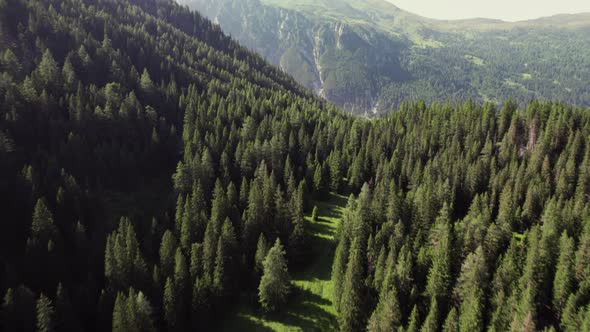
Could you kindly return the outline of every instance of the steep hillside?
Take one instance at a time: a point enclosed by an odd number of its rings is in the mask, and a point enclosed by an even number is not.
[[[432,104],[406,102],[386,118],[370,120],[351,116],[320,100],[278,69],[241,46],[200,15],[167,0],[0,0],[0,292],[0,331],[154,331],[277,330],[406,331],[481,331],[590,330],[590,114],[589,109],[534,101],[522,108],[509,101],[499,110],[491,103]],[[374,30],[337,24],[325,31],[344,52],[370,56],[361,47],[366,40],[381,40]],[[489,58],[471,55],[468,61],[482,67]],[[573,75],[583,75],[583,67],[572,61]]]
[[[590,58],[584,50],[590,47],[590,15],[563,15],[524,22],[511,23],[494,20],[439,21],[425,18],[406,12],[383,0],[290,1],[282,0],[181,0],[180,2],[201,11],[245,45],[258,51],[270,61],[292,75],[299,82],[329,100],[354,113],[381,113],[398,105],[403,99],[424,99],[428,101],[469,99],[499,103],[507,98],[527,101],[532,99],[557,100],[578,105],[590,105],[589,78]]]
[[[325,127],[347,126],[352,119],[324,104],[290,78],[226,36],[208,20],[169,1],[81,0],[0,0],[0,198],[2,208],[0,239],[0,331],[135,331],[209,329],[240,292],[235,290],[254,288],[253,255],[247,255],[263,232],[271,244],[281,237],[293,266],[304,257],[306,233],[303,223],[304,199],[308,199],[304,178],[315,169],[314,157],[327,144]],[[264,213],[245,212],[251,196],[253,204],[264,189]],[[269,213],[270,200],[280,213]]]

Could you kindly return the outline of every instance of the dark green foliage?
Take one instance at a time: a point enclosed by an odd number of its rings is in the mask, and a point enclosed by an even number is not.
[[[41,332],[50,332],[55,331],[55,310],[53,306],[52,301],[44,295],[42,293],[36,303],[36,331]]]
[[[134,285],[142,289],[146,289],[148,277],[148,272],[146,262],[140,250],[139,243],[134,230],[133,226],[127,218],[122,218],[117,230],[107,237],[105,256],[105,277],[109,280],[111,287],[117,290],[126,289]]]
[[[459,324],[458,321],[457,312],[456,308],[452,307],[445,321],[443,328],[443,332],[459,332],[460,330]]]
[[[380,299],[378,304],[368,322],[367,330],[373,332],[377,332],[396,331],[401,325],[402,313],[399,302],[397,291],[392,287],[389,291],[386,291]]]
[[[283,69],[303,85],[320,93],[328,100],[353,113],[364,115],[383,114],[408,100],[422,99],[429,102],[478,100],[501,103],[508,98],[517,98],[518,103],[523,104],[533,99],[556,100],[590,107],[588,84],[590,58],[585,51],[590,45],[587,17],[583,14],[548,18],[518,23],[484,20],[436,21],[406,12],[388,1],[343,0],[331,1],[298,0],[294,1],[214,0],[182,0],[182,2],[218,21],[223,29]]]
[[[147,332],[156,331],[156,329],[152,315],[153,315],[153,309],[151,304],[145,295],[141,292],[136,292],[132,287],[127,294],[122,292],[117,293],[113,310],[112,331],[122,332],[127,331],[143,331]]]
[[[259,287],[259,301],[263,309],[267,311],[275,311],[280,310],[285,303],[290,290],[290,278],[287,266],[285,249],[278,238],[275,243],[268,253],[263,264],[263,273]]]
[[[366,293],[363,277],[364,272],[363,249],[362,251],[361,237],[356,237],[351,246],[346,271],[344,275],[340,308],[339,323],[341,331],[361,331],[365,326],[366,313],[364,308]]]
[[[569,296],[574,289],[574,273],[573,269],[574,259],[574,251],[573,253],[574,245],[573,240],[564,232],[560,238],[559,253],[559,257],[556,269],[555,276],[553,283],[553,305],[559,313],[565,306]]]
[[[419,314],[416,306],[414,306],[409,317],[409,320],[408,325],[406,331],[409,332],[418,332],[419,330],[419,323],[420,325],[419,318]]]
[[[396,113],[378,120],[355,119],[322,102],[254,54],[239,46],[208,21],[171,2],[103,0],[93,2],[8,0],[9,6],[1,6],[0,131],[0,197],[4,208],[0,235],[2,323],[10,329],[33,331],[37,322],[36,303],[42,293],[54,298],[42,320],[57,330],[162,330],[214,330],[242,299],[255,299],[261,283],[267,308],[281,309],[287,301],[288,273],[306,268],[317,240],[309,231],[326,226],[322,219],[309,224],[313,193],[334,190],[351,193],[338,233],[333,267],[334,302],[342,330],[407,328],[479,330],[578,329],[587,322],[590,288],[590,209],[587,198],[590,185],[589,110],[533,101],[524,110],[509,102],[498,112],[493,105],[404,103]],[[279,239],[284,247],[271,257],[266,239]]]
[[[582,138],[588,129],[585,123],[560,133],[573,118],[586,123],[586,111],[557,104],[547,105],[532,102],[526,110],[519,110],[508,101],[500,113],[490,104],[479,106],[469,102],[459,106],[437,105],[427,108],[421,103],[404,105],[400,111],[382,120],[369,122],[359,143],[349,142],[349,149],[356,144],[358,152],[367,149],[362,160],[351,154],[348,171],[351,176],[376,180],[362,187],[354,205],[350,205],[353,219],[345,215],[340,226],[332,277],[334,284],[334,303],[342,322],[351,315],[351,308],[364,315],[372,314],[369,325],[375,328],[382,306],[381,301],[392,286],[397,290],[402,324],[410,328],[436,331],[441,329],[474,331],[539,330],[582,323],[581,310],[589,304],[587,276],[588,210],[587,201],[575,193],[578,189],[570,184],[583,182],[589,148]],[[363,241],[360,287],[368,287],[364,297],[343,303],[355,291],[345,279],[351,263],[340,256],[355,241]],[[542,180],[566,173],[564,184]],[[378,149],[370,149],[372,141],[389,142]],[[349,178],[349,184],[359,186],[360,181]],[[426,319],[417,320],[418,314]]]
[[[269,250],[269,247],[266,241],[264,234],[260,234],[259,240],[258,240],[256,252],[255,257],[255,268],[256,272],[262,275],[264,262]]]
[[[425,320],[420,331],[423,332],[433,332],[438,331],[438,322],[439,318],[438,305],[436,297],[433,297],[431,301],[430,309],[429,310]]]

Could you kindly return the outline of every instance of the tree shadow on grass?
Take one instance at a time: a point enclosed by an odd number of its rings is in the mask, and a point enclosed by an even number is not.
[[[304,331],[334,331],[338,330],[337,317],[323,308],[321,306],[330,306],[331,302],[308,290],[296,287],[293,291],[293,293],[289,301],[290,305],[287,310],[281,311],[274,313],[260,313],[266,320],[276,322]]]
[[[310,229],[311,229],[313,235],[316,235],[322,237],[331,237],[333,236],[335,232],[335,228],[331,226],[332,225],[326,222],[316,222],[312,224],[311,225]]]
[[[336,219],[341,217],[341,213],[342,209],[346,206],[348,198],[338,195],[331,193],[329,197],[331,198],[327,201],[319,202],[318,206],[318,215],[321,216],[320,219],[327,220],[324,218],[329,218]]]
[[[337,331],[338,329],[337,318],[314,303],[308,302],[304,302],[297,305],[297,311],[288,311],[285,315],[284,321],[290,325],[297,326],[303,331]]]
[[[298,303],[308,302],[313,304],[320,305],[329,306],[332,302],[310,291],[310,290],[299,287],[296,287],[293,289],[292,300]]]
[[[240,315],[236,315],[235,317],[232,317],[232,322],[226,326],[221,327],[220,331],[225,331],[229,332],[240,331],[246,332],[250,331],[257,332],[273,332],[273,329],[270,328],[259,323],[254,320],[244,316]]]

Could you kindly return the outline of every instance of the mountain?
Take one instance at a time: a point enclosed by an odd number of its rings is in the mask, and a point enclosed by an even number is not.
[[[307,234],[302,226],[304,198],[308,199],[304,178],[315,169],[313,156],[322,159],[328,124],[332,129],[349,126],[352,119],[319,100],[285,74],[227,36],[208,20],[168,0],[46,0],[1,0],[0,5],[0,233],[0,331],[124,331],[187,330],[198,322],[199,329],[209,330],[240,287],[253,288],[243,275],[253,275],[254,253],[242,262],[242,253],[250,252],[264,229],[269,240],[281,237],[291,262],[295,262]],[[261,195],[264,189],[264,213],[245,212],[249,196]],[[280,218],[268,213],[270,202],[281,211]]]
[[[510,97],[521,102],[533,99],[561,101],[583,106],[590,106],[589,76],[590,58],[585,51],[590,45],[590,14],[563,15],[516,23],[485,19],[443,21],[424,18],[402,10],[383,0],[288,0],[181,0],[180,2],[200,11],[215,22],[244,45],[257,51],[272,63],[279,66],[303,85],[313,90],[321,96],[354,113],[382,113],[409,99],[423,99],[429,102],[443,100],[464,100],[469,99],[499,103]]]
[[[507,100],[500,109],[491,103],[404,102],[397,111],[375,120],[351,116],[302,87],[287,74],[239,44],[198,13],[167,0],[0,0],[0,305],[0,330],[9,332],[60,331],[353,331],[440,330],[483,331],[590,330],[590,110],[561,103],[531,101],[525,108]],[[368,38],[378,44],[383,35],[342,25],[338,31],[324,30],[343,51],[356,47],[359,55]],[[300,23],[304,29],[304,16],[288,16]],[[355,77],[345,71],[342,78]]]

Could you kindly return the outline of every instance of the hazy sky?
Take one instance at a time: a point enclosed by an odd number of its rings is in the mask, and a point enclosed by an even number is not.
[[[563,13],[573,13],[590,12],[590,0],[387,0],[401,8],[420,15],[432,18],[443,19],[456,19],[482,17],[487,18],[501,19],[511,21],[531,19]]]

